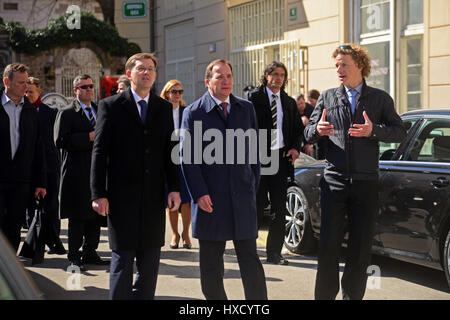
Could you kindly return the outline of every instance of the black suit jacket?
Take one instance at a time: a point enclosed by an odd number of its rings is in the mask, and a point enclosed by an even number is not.
[[[42,103],[39,107],[38,116],[40,124],[41,133],[41,137],[45,155],[47,172],[53,173],[57,173],[60,171],[61,159],[60,154],[55,144],[54,139],[54,126],[58,110],[47,105]]]
[[[283,111],[283,125],[282,129],[284,142],[285,146],[285,150],[289,150],[293,148],[300,152],[301,142],[303,138],[303,133],[304,127],[298,112],[297,106],[295,100],[287,95],[284,91],[281,91],[280,97]],[[264,129],[269,130],[273,127],[270,107],[270,103],[265,86],[261,86],[249,94],[249,99],[254,105],[257,117],[259,130]],[[267,134],[267,150],[270,150],[270,134]],[[265,143],[262,140],[261,143]]]
[[[173,121],[172,104],[154,94],[150,93],[146,123],[142,122],[130,88],[120,94],[109,97],[100,101],[92,159],[91,180],[92,200],[106,197],[109,202],[108,228],[111,250],[134,250],[164,245],[166,196],[165,183],[167,182],[168,192],[179,191],[179,167],[172,162],[171,155],[172,150],[176,145],[178,141],[170,141],[174,126]]]
[[[45,161],[40,134],[40,129],[37,112],[26,97],[24,97],[24,102],[20,116],[19,128],[20,138],[19,145],[13,160],[11,156],[10,127],[10,122],[9,117],[0,100],[0,184],[21,183],[30,184],[34,187],[46,187],[46,174]],[[0,90],[0,99],[3,94],[3,90]]]
[[[76,99],[71,105],[58,111],[54,128],[54,137],[56,146],[62,150],[62,159],[60,193],[60,214],[61,218],[72,218],[87,219],[98,218],[91,205],[90,182],[90,173],[92,150],[93,143],[89,138],[89,133],[94,130],[81,106]],[[96,105],[92,103],[93,108],[97,109]]]

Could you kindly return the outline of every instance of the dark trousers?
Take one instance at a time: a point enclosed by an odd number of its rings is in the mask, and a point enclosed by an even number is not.
[[[21,239],[21,228],[25,221],[25,210],[29,194],[30,186],[27,184],[0,184],[0,229],[4,234],[10,243],[14,251],[17,252]]]
[[[207,300],[227,300],[223,282],[224,274],[224,262],[223,257],[226,245],[226,241],[211,241],[199,240],[200,267],[202,292]],[[256,245],[256,239],[250,239],[246,240],[233,240],[242,279],[246,300],[267,300],[267,291],[264,270],[257,254]]]
[[[100,225],[99,221],[96,217],[88,220],[85,219],[69,218],[68,231],[68,257],[69,261],[74,262],[78,260],[83,256],[88,256],[94,254],[98,247],[100,236]],[[79,251],[82,246],[82,253]]]
[[[260,182],[257,194],[258,227],[260,227],[264,212],[264,209],[267,205],[267,194],[269,197],[271,208],[271,219],[267,239],[266,247],[267,255],[276,254],[281,254],[282,247],[284,242],[284,238],[287,212],[286,206],[287,186],[287,182],[288,170],[290,165],[287,159],[282,157],[282,153],[280,150],[279,171],[274,175],[261,175]]]
[[[159,266],[161,247],[151,248],[143,250],[113,250],[110,269],[110,285],[109,300],[153,300],[155,293]],[[133,268],[135,257],[137,270],[135,281],[133,285]]]
[[[330,187],[330,183],[322,179],[321,184],[321,224],[318,259],[318,266],[315,289],[315,299],[335,299],[339,289],[339,255],[344,235],[345,219],[347,214],[349,238],[344,274],[341,280],[343,298],[362,299],[364,295],[368,276],[367,269],[370,264],[375,215],[378,209],[378,181],[355,181],[351,184],[348,182],[338,188]]]

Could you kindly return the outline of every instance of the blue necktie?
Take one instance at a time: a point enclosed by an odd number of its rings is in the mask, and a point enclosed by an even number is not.
[[[141,114],[140,114],[142,122],[145,124],[146,122],[148,106],[146,101],[145,100],[141,100],[137,103],[140,105],[141,109]]]
[[[352,114],[354,114],[356,106],[357,97],[358,93],[355,89],[350,89],[348,92],[348,98],[351,108]]]
[[[89,117],[89,121],[92,127],[95,128],[96,123],[95,118],[92,111],[91,107],[86,107],[86,109],[88,112]]]

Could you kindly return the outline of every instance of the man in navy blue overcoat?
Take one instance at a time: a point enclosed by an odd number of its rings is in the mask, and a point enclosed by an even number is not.
[[[264,271],[256,251],[257,225],[256,196],[260,174],[257,144],[257,122],[254,108],[250,102],[236,97],[231,94],[233,83],[232,67],[228,61],[221,59],[212,62],[206,69],[205,81],[208,91],[199,99],[185,109],[182,122],[182,169],[193,200],[192,211],[192,235],[199,240],[201,283],[203,293],[208,300],[223,300],[227,299],[223,284],[224,268],[223,256],[227,240],[233,240],[241,273],[246,299],[267,299],[267,294]]]

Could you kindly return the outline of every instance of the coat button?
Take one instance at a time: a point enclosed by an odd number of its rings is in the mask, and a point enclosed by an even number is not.
[[[150,149],[146,149],[145,152],[145,154],[150,154]]]
[[[145,173],[148,174],[150,173],[150,170],[149,169],[145,169]]]
[[[145,129],[144,131],[144,135],[147,135],[148,134],[148,130]]]

